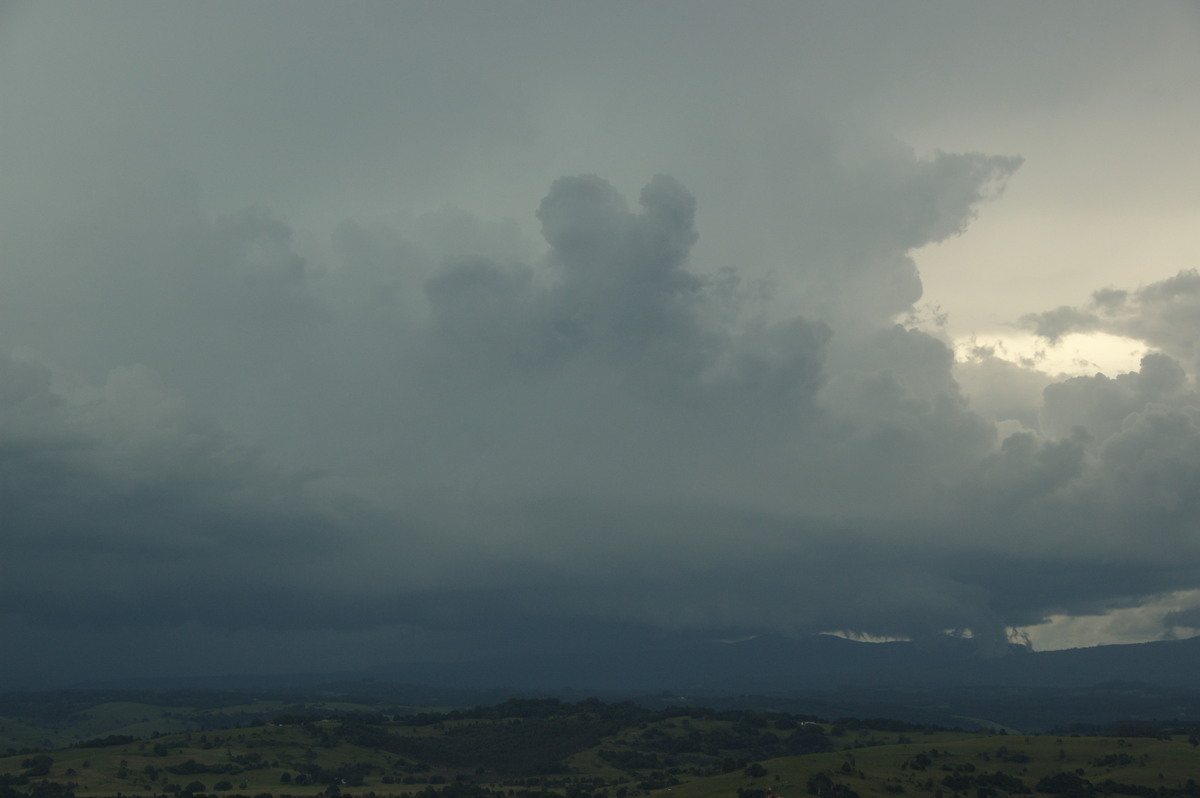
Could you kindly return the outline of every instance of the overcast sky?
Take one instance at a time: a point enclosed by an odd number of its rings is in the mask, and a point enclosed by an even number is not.
[[[1189,636],[1200,632],[1199,155],[1200,6],[1193,2],[685,3],[462,2],[149,2],[0,4],[0,563],[0,676],[11,680],[344,668],[538,647],[576,649],[665,633],[717,638],[830,631],[908,639],[968,630],[987,647],[1024,634],[1040,649]]]

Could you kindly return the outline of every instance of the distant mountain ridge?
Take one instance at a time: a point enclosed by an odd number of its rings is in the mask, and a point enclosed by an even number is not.
[[[826,717],[893,718],[915,723],[1032,731],[1139,721],[1200,724],[1200,638],[1036,653],[1014,646],[1008,656],[981,660],[967,641],[863,643],[832,636],[793,639],[763,636],[734,642],[667,639],[657,645],[590,652],[479,658],[468,662],[397,664],[357,672],[138,679],[73,686],[76,690],[114,691],[105,701],[159,701],[165,691],[225,692],[232,703],[245,703],[247,694],[301,703],[344,696],[369,705],[379,703],[409,706],[484,706],[518,696],[554,696],[577,701],[593,695],[655,707],[690,706],[767,709]],[[140,691],[152,694],[145,698],[114,693]],[[176,697],[185,704],[199,698],[189,694]]]

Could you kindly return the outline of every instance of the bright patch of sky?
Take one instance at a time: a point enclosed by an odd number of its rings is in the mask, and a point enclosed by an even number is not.
[[[1063,336],[1058,342],[1050,343],[1043,338],[1027,333],[996,334],[991,336],[974,335],[954,341],[955,356],[960,360],[970,360],[985,354],[1052,376],[1089,376],[1099,373],[1114,377],[1120,374],[1138,371],[1142,358],[1152,350],[1141,341],[1111,334],[1098,333],[1074,333]]]

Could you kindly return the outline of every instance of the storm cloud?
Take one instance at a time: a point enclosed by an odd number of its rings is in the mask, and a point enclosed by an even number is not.
[[[815,44],[794,63],[771,43],[762,88],[746,95],[686,47],[643,56],[644,86],[606,51],[625,23],[595,20],[599,39],[577,54],[546,37],[544,57],[571,66],[572,82],[493,40],[532,41],[570,21],[538,3],[508,14],[457,3],[447,11],[308,6],[226,10],[188,4],[150,13],[132,63],[162,63],[161,84],[117,61],[101,59],[111,108],[81,103],[98,85],[77,60],[50,60],[60,83],[18,82],[8,98],[50,126],[42,95],[73,103],[80,122],[106,123],[91,140],[60,128],[39,139],[28,117],[0,124],[30,159],[4,200],[5,265],[0,274],[0,628],[10,641],[0,662],[13,679],[298,668],[457,657],[514,646],[575,648],[662,633],[715,637],[836,631],[921,639],[967,630],[989,649],[1054,615],[1093,615],[1200,588],[1200,399],[1196,387],[1196,275],[1096,292],[1088,303],[1027,316],[1022,322],[1050,341],[1086,329],[1137,338],[1153,350],[1133,373],[1055,378],[981,351],[966,365],[937,324],[923,324],[917,251],[966,233],[1028,168],[1016,153],[915,152],[852,98],[887,71],[867,61],[790,102],[775,101],[784,71],[839,61]],[[92,12],[17,7],[8,37],[31,44],[55,30],[75,37]],[[170,56],[156,48],[189,26],[227,33],[225,66],[189,46]],[[258,25],[283,17],[286,41],[311,43],[324,72],[282,47],[262,50]],[[884,35],[817,6],[811,24],[852,41]],[[447,63],[433,55],[456,31],[487,51]],[[655,6],[635,13],[646,45],[668,24]],[[715,6],[686,23],[693,37],[717,28],[727,13]],[[360,50],[347,42],[393,25],[399,44],[368,38]],[[1191,626],[1194,607],[1166,615],[1163,628]],[[702,82],[726,107],[696,106]],[[163,99],[163,113],[133,101],[138,91]],[[631,88],[628,111],[613,105],[621,87]],[[4,63],[41,63],[31,49]],[[69,664],[88,651],[93,671]]]

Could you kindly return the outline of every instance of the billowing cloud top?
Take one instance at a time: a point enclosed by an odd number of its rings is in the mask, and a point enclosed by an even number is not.
[[[480,199],[486,211],[390,212],[368,175],[373,157],[412,204],[463,186],[467,204],[505,182],[478,152],[552,164],[577,123],[594,135],[635,130],[635,115],[606,127],[576,105],[585,96],[602,109],[622,75],[571,92],[543,74],[530,94],[485,91],[489,58],[511,77],[532,68],[507,53],[401,82],[402,105],[388,112],[370,57],[431,65],[419,35],[405,28],[408,56],[368,42],[363,63],[311,78],[318,101],[270,76],[293,61],[282,52],[254,53],[254,35],[227,44],[234,62],[258,67],[242,77],[200,76],[201,53],[137,55],[143,64],[166,58],[165,83],[197,94],[179,134],[195,137],[196,157],[159,136],[177,123],[136,108],[126,141],[110,111],[82,105],[74,113],[110,124],[78,154],[63,141],[34,141],[24,122],[3,123],[38,165],[65,156],[19,201],[7,193],[6,264],[0,276],[0,525],[0,623],[11,645],[0,661],[14,679],[82,675],[66,658],[92,651],[94,674],[123,673],[120,651],[136,652],[139,673],[284,668],[303,652],[308,668],[458,656],[482,646],[584,646],[653,630],[714,636],[842,630],[914,638],[967,629],[988,647],[1052,615],[1097,613],[1200,587],[1200,398],[1196,390],[1195,272],[1139,288],[1098,291],[1090,303],[1029,316],[1026,323],[1050,340],[1074,330],[1105,330],[1152,346],[1137,373],[1056,380],[986,356],[960,368],[948,341],[911,321],[923,291],[912,252],[965,231],[983,202],[998,199],[1021,159],[972,153],[915,155],[832,93],[795,118],[770,111],[795,136],[782,144],[755,125],[761,160],[738,148],[728,165],[715,161],[738,127],[725,118],[696,130],[691,104],[662,135],[694,134],[681,157],[639,133],[663,168],[646,170],[636,203],[619,186],[630,166],[605,155],[614,175],[539,167],[541,202],[516,175],[503,205]],[[9,36],[29,43],[90,13],[24,10]],[[317,31],[315,42],[368,29],[305,7],[280,35]],[[215,109],[243,116],[250,140],[272,129],[295,164],[196,115]],[[151,15],[150,30],[165,42],[184,24],[227,30],[198,6]],[[120,81],[104,93],[121,109],[149,78],[104,60]],[[79,101],[96,78],[72,72],[64,87],[40,87],[48,96]],[[444,32],[447,21],[412,9],[414,28]],[[33,114],[39,85],[8,90]],[[202,94],[209,80],[225,80],[226,101]],[[1165,622],[1189,628],[1196,611],[1180,608]],[[340,178],[314,178],[309,153]],[[336,97],[363,129],[338,122]],[[433,166],[388,164],[427,153]],[[220,134],[214,146],[199,141],[205,126]],[[396,155],[375,139],[393,130]],[[632,95],[637,112],[656,93]],[[959,387],[969,368],[973,400]],[[274,113],[245,102],[280,102]]]

